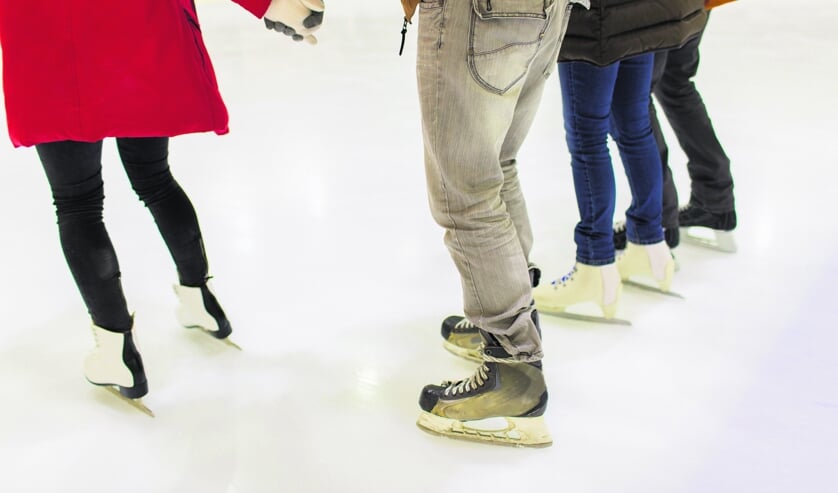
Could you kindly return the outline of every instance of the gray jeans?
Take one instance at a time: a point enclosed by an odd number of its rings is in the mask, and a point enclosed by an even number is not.
[[[431,211],[436,222],[446,229],[445,242],[462,278],[465,317],[496,337],[510,355],[521,362],[542,359],[541,338],[531,316],[532,298],[527,260],[534,240],[517,174],[516,155],[529,130],[541,98],[545,81],[554,69],[569,13],[568,0],[430,0],[420,3],[417,74],[422,116],[427,184]]]

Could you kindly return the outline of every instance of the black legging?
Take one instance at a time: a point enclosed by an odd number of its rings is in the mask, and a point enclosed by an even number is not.
[[[101,170],[102,142],[89,143],[70,141],[63,141],[36,145],[37,150],[51,188],[57,215],[60,240],[66,260],[94,323],[113,332],[131,330],[132,321],[122,290],[118,260],[103,221],[104,188]],[[151,212],[176,265],[180,283],[189,286],[201,286],[206,280],[208,268],[198,221],[193,206],[184,192],[171,175],[168,163],[168,138],[117,138],[117,144],[120,156],[133,189]]]

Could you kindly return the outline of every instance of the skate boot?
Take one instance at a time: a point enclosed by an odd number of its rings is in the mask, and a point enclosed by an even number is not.
[[[617,221],[613,227],[613,240],[615,250],[625,250],[627,243],[627,231],[625,221]],[[680,233],[679,228],[664,228],[664,235],[666,243],[670,249],[674,249],[680,244]]]
[[[630,324],[624,320],[614,319],[622,291],[622,285],[619,273],[614,263],[600,266],[593,266],[577,263],[567,275],[535,289],[533,293],[537,309],[542,312],[585,321]],[[592,303],[598,305],[602,312],[604,317],[594,317],[567,312],[567,308],[585,303]]]
[[[93,384],[104,388],[140,410],[153,417],[153,413],[142,402],[140,398],[147,394],[148,387],[142,359],[133,339],[133,330],[125,333],[109,331],[94,324],[92,330],[97,346],[84,362],[84,373],[87,380]]]
[[[688,241],[695,244],[730,253],[736,252],[737,247],[733,233],[738,221],[734,210],[722,213],[713,213],[689,203],[679,210],[679,223],[681,228],[685,229],[685,236]]]
[[[475,361],[482,361],[482,353],[481,349],[482,341],[478,327],[470,322],[464,316],[453,315],[448,317],[442,322],[441,333],[445,349],[458,356]]]
[[[446,318],[443,322],[441,328],[441,332],[444,348],[456,355],[474,361],[482,361],[482,340],[479,327],[468,321],[465,317],[457,315],[453,315]],[[540,281],[541,273],[540,269],[534,264],[530,263],[528,269],[532,287],[537,287]]]
[[[228,338],[232,332],[232,328],[223,310],[217,300],[209,280],[205,284],[199,287],[191,287],[178,284],[173,286],[175,292],[181,302],[176,311],[176,316],[180,324],[187,328],[195,328],[238,349],[242,349]]]
[[[628,241],[625,253],[618,257],[616,263],[622,282],[643,288],[647,288],[664,293],[669,293],[675,269],[675,261],[667,245],[662,241],[658,243],[647,245],[639,245]],[[640,277],[651,280],[657,285],[657,290],[644,284],[640,284],[630,279],[636,277]]]
[[[553,443],[543,417],[548,398],[541,362],[526,363],[514,361],[491,334],[481,331],[484,342],[483,362],[471,377],[455,382],[446,381],[438,385],[426,385],[422,391],[419,401],[422,411],[416,423],[420,428],[432,434],[454,438],[505,445],[535,447],[547,447]],[[534,318],[537,324],[537,316],[534,311]]]

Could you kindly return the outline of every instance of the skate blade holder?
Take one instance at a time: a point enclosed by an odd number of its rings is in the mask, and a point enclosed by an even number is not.
[[[433,435],[463,440],[515,447],[525,447],[544,448],[552,445],[552,439],[542,416],[525,418],[521,417],[495,417],[470,421],[464,421],[437,416],[431,413],[423,411],[416,423],[419,428]]]
[[[147,415],[150,417],[154,418],[155,416],[151,409],[150,409],[144,404],[140,398],[134,399],[129,398],[121,394],[117,387],[110,385],[102,385],[101,387],[117,397],[121,401],[122,401]]]
[[[652,285],[639,281],[630,278],[630,279],[622,281],[623,285],[631,286],[639,289],[680,299],[686,299],[683,295],[673,291],[665,291],[656,285]]]
[[[692,226],[690,227],[684,227],[680,228],[685,242],[698,246],[727,253],[734,253],[738,250],[733,231],[728,231],[716,230],[699,226]]]

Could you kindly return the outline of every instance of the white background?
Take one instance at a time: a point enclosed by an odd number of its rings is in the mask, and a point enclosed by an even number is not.
[[[518,450],[431,437],[414,427],[422,385],[467,376],[475,366],[443,351],[437,327],[444,316],[461,311],[460,281],[427,208],[414,68],[417,26],[410,26],[405,56],[397,57],[402,9],[396,0],[330,1],[318,47],[296,44],[272,32],[229,1],[203,1],[199,6],[204,33],[231,116],[231,134],[174,138],[170,159],[175,175],[193,200],[201,220],[216,290],[232,321],[242,353],[178,327],[173,315],[175,271],[150,216],[132,193],[110,142],[105,146],[106,221],[118,253],[151,388],[145,402],[158,416],[150,419],[84,381],[80,367],[92,343],[87,315],[60,252],[49,190],[33,149],[13,149],[6,139],[0,141],[0,397],[0,491],[307,492],[543,491],[548,492],[830,492],[836,490],[838,404],[836,291],[838,232],[834,217],[838,96],[835,92],[838,9],[832,1],[744,0],[715,10],[702,45],[702,64],[697,83],[733,165],[738,217],[738,254],[722,254],[684,244],[676,250],[681,266],[673,286],[684,301],[626,288],[619,316],[632,320],[632,327],[601,326],[543,316],[546,373],[551,395],[547,418],[555,443],[550,449]],[[563,275],[574,263],[572,232],[577,216],[562,122],[558,79],[548,80],[542,108],[520,156],[521,175],[536,235],[533,255],[548,279]],[[673,170],[683,201],[689,190],[684,157],[667,127]],[[620,210],[628,205],[627,187],[616,159]]]

